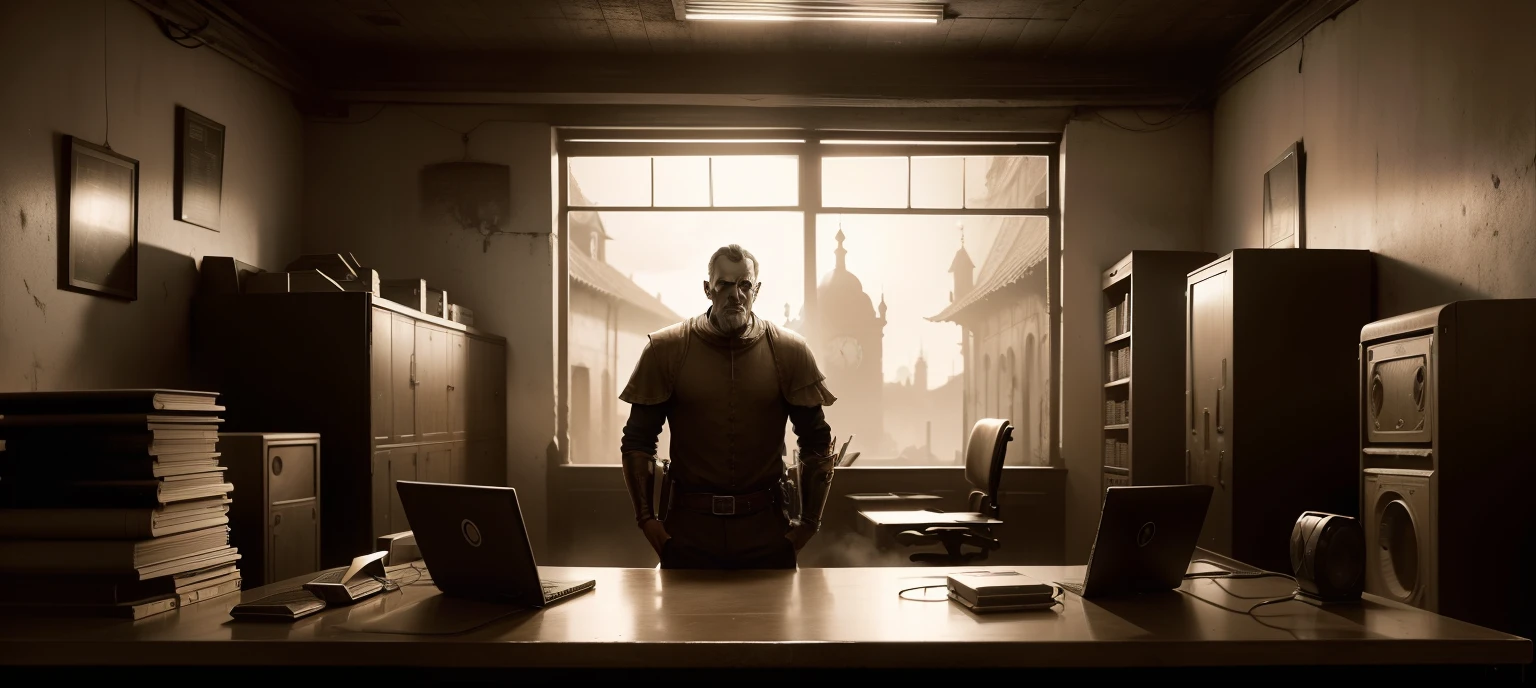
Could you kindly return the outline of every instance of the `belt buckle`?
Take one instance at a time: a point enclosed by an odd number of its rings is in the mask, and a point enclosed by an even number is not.
[[[735,515],[736,511],[736,500],[734,496],[728,495],[713,495],[711,502],[711,514],[718,516],[728,516]]]

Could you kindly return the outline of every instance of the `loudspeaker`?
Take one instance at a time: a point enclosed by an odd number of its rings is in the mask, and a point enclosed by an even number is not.
[[[1358,520],[1347,516],[1310,511],[1302,514],[1293,527],[1290,543],[1291,562],[1300,593],[1315,600],[1328,603],[1358,600],[1363,590],[1365,547],[1364,536]]]
[[[1366,548],[1365,592],[1526,638],[1536,631],[1536,596],[1528,574],[1536,559],[1536,445],[1530,438],[1531,419],[1536,417],[1536,299],[1459,301],[1369,324],[1361,332],[1359,355],[1361,506]]]

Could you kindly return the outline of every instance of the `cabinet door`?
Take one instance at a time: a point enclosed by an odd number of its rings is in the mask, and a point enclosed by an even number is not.
[[[391,527],[392,497],[394,490],[391,474],[391,450],[383,450],[373,453],[371,477],[371,503],[372,529],[374,538],[395,532]]]
[[[396,448],[390,452],[390,473],[388,487],[390,514],[389,533],[409,530],[411,526],[407,522],[395,483],[401,480],[418,481],[418,446]]]
[[[392,314],[391,333],[392,346],[391,355],[391,392],[393,412],[392,442],[397,443],[413,441],[417,438],[416,411],[417,370],[415,321],[399,314]]]
[[[507,349],[504,342],[491,342],[487,350],[488,362],[487,376],[490,407],[488,414],[489,430],[485,437],[492,438],[501,438],[506,436],[507,411]]]
[[[468,454],[467,443],[463,441],[452,442],[449,466],[449,482],[456,484],[469,484],[467,470]]]
[[[417,382],[416,391],[417,416],[419,437],[420,441],[442,441],[448,439],[448,410],[447,406],[448,364],[448,332],[417,321],[415,333]]]
[[[1190,427],[1188,478],[1190,482],[1212,485],[1214,491],[1200,539],[1200,546],[1229,556],[1232,552],[1231,536],[1233,465],[1229,449],[1229,429],[1232,419],[1229,386],[1231,373],[1232,337],[1232,283],[1230,270],[1225,267],[1208,273],[1189,286],[1187,323],[1189,360],[1187,364],[1189,407],[1186,411]]]
[[[313,500],[304,500],[272,506],[271,536],[266,584],[316,572],[319,568],[319,523],[318,504]]]
[[[448,362],[447,399],[449,432],[451,439],[460,440],[465,439],[467,431],[467,408],[472,398],[468,381],[468,355],[466,335],[456,332],[449,332],[447,336],[447,346]]]
[[[373,308],[371,314],[371,346],[370,355],[371,377],[371,434],[376,443],[389,443],[393,435],[393,418],[395,410],[393,406],[391,382],[393,361],[391,356],[392,342],[391,334],[392,314],[385,309]]]
[[[490,378],[491,343],[485,340],[473,337],[466,337],[467,349],[467,370],[465,383],[468,388],[467,430],[465,439],[478,439],[489,436],[491,431],[492,384]]]
[[[427,482],[444,483],[453,482],[451,476],[451,444],[446,443],[421,447],[422,457],[420,479]]]

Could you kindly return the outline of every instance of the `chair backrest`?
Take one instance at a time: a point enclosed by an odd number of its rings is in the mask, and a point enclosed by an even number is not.
[[[969,498],[969,510],[1000,519],[999,489],[1006,455],[1007,443],[1012,440],[1012,429],[1010,421],[1003,419],[985,418],[977,421],[973,426],[966,446],[965,463],[965,475],[972,488]]]

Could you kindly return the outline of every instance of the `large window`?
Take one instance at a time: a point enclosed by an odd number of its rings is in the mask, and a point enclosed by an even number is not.
[[[561,138],[562,212],[568,279],[567,306],[566,461],[581,464],[614,464],[628,406],[617,399],[646,341],[645,334],[706,310],[707,259],[717,247],[736,242],[756,254],[762,265],[756,315],[806,336],[838,402],[825,410],[840,444],[852,435],[855,467],[958,466],[970,427],[978,418],[1007,417],[1017,429],[1007,457],[1010,465],[1050,465],[1055,423],[1056,262],[1059,215],[1054,199],[1057,144],[1006,136],[877,135],[776,130],[742,135],[571,131]]]

